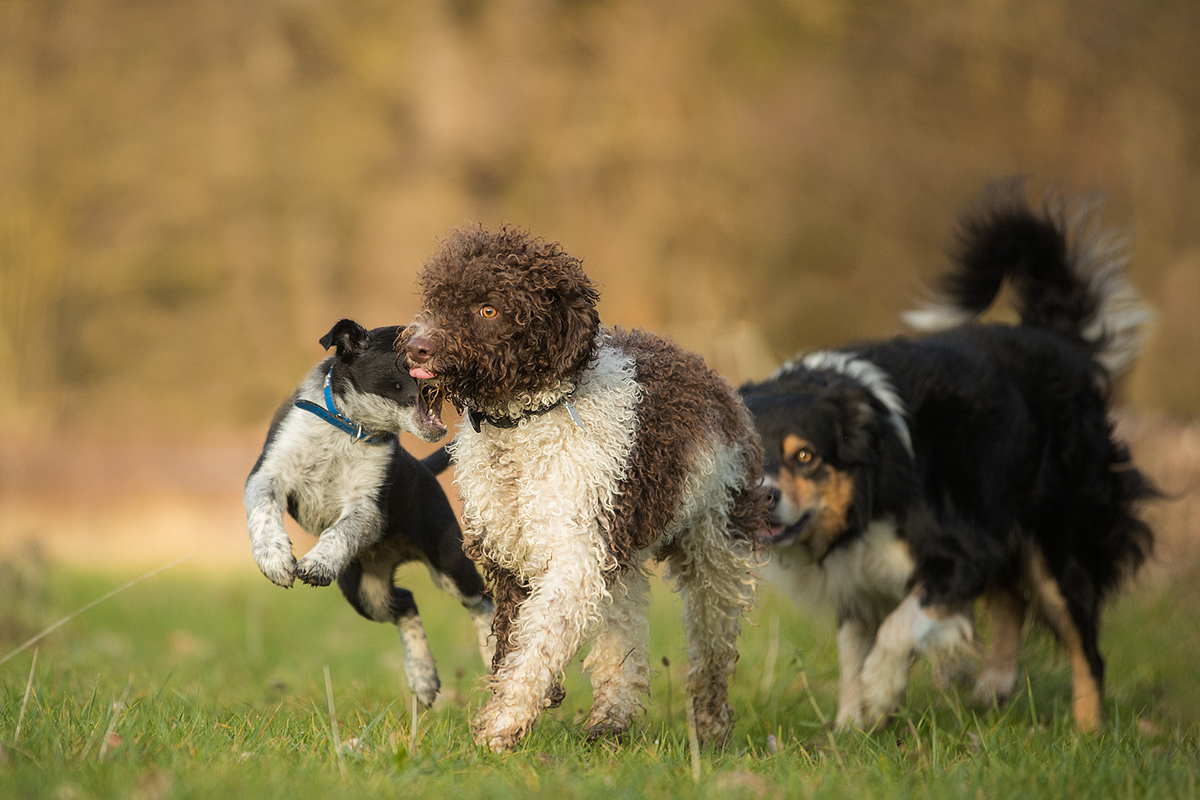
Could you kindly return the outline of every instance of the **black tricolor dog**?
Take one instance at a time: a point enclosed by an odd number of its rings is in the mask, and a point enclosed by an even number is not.
[[[397,435],[402,430],[432,442],[446,434],[445,426],[431,419],[418,402],[417,381],[396,366],[393,344],[400,330],[396,325],[368,330],[351,320],[341,320],[319,341],[325,348],[336,347],[336,353],[316,366],[273,417],[263,451],[247,480],[244,497],[254,558],[263,573],[279,586],[290,587],[295,578],[315,586],[326,586],[336,579],[345,597],[364,618],[395,624],[402,638],[410,687],[423,706],[432,705],[440,685],[412,593],[394,585],[394,573],[399,564],[417,560],[425,562],[437,584],[461,601],[474,623],[485,664],[491,665],[490,631],[493,605],[472,562],[463,554],[461,528],[435,475],[449,464],[443,448],[421,463],[400,446]],[[320,537],[316,545],[297,562],[282,520],[285,509],[305,530]]]
[[[1015,188],[997,194],[963,222],[954,267],[942,280],[943,301],[909,317],[910,324],[936,333],[812,353],[785,366],[767,381],[741,389],[765,443],[768,485],[774,494],[773,527],[763,537],[774,549],[769,573],[795,592],[823,598],[837,609],[841,683],[838,726],[883,724],[904,695],[911,655],[967,645],[972,639],[972,601],[983,597],[995,631],[975,693],[981,701],[1004,700],[1014,691],[1025,610],[1031,602],[1070,654],[1076,724],[1093,730],[1101,720],[1103,664],[1097,645],[1101,601],[1142,562],[1152,546],[1152,532],[1135,514],[1138,504],[1157,495],[1114,435],[1108,409],[1111,379],[1134,359],[1147,314],[1125,282],[1116,241],[1099,229],[1096,209],[1067,201],[1034,209]],[[991,305],[1007,279],[1020,324],[981,324],[975,318]]]

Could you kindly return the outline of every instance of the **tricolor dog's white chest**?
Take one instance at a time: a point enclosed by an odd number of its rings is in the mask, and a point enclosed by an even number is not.
[[[831,605],[841,613],[849,612],[862,619],[880,619],[892,610],[906,595],[914,567],[907,543],[897,536],[894,522],[887,520],[875,520],[860,538],[831,551],[821,563],[814,563],[800,544],[773,550],[766,572],[769,579],[800,603]]]

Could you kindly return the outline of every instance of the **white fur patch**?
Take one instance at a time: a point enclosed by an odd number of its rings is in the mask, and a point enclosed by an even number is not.
[[[901,319],[908,325],[916,330],[930,332],[943,331],[969,322],[977,318],[974,313],[946,303],[931,302],[919,308],[900,313]]]
[[[838,707],[835,724],[838,729],[844,729],[851,726],[864,727],[862,669],[874,641],[876,625],[851,616],[839,626],[837,638],[840,678],[840,687]]]
[[[799,543],[773,549],[766,571],[768,578],[800,603],[830,605],[843,615],[879,622],[904,596],[915,566],[909,553],[907,544],[898,538],[894,521],[878,520],[871,523],[862,536],[831,551],[820,564],[813,562],[805,547]]]
[[[835,372],[855,380],[870,392],[888,409],[890,422],[910,456],[915,455],[907,420],[907,410],[890,377],[883,369],[853,352],[833,351],[819,351],[805,355],[798,363],[805,368],[816,371],[822,370]],[[797,361],[787,363],[775,373],[775,378],[796,367]]]
[[[877,632],[875,644],[863,665],[862,682],[865,722],[871,726],[887,719],[899,704],[908,681],[910,660],[914,653],[947,653],[969,648],[974,640],[971,620],[961,613],[951,613],[939,619],[922,607],[915,590],[888,616]]]
[[[593,368],[585,373],[575,390],[575,407],[584,424],[580,429],[563,406],[520,422],[515,428],[503,429],[485,424],[480,434],[463,422],[451,446],[468,529],[482,535],[484,552],[501,566],[527,580],[544,571],[566,538],[584,537],[608,570],[616,566],[604,545],[597,522],[613,508],[613,493],[625,475],[636,434],[636,405],[640,395],[633,358],[607,345],[600,347]]]
[[[361,393],[348,383],[342,388],[339,406],[341,413],[355,424],[361,425],[369,431],[386,431],[394,433],[407,432],[427,442],[437,441],[445,436],[445,430],[428,427],[421,423],[421,417],[415,404],[402,405],[386,397],[372,393]]]

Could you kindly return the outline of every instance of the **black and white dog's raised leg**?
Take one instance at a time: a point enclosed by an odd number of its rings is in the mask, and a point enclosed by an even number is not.
[[[366,497],[359,503],[347,508],[340,519],[321,533],[318,542],[306,555],[296,562],[295,569],[296,577],[312,586],[328,586],[351,562],[355,556],[378,541],[383,534],[383,520],[374,498]]]
[[[399,633],[405,653],[405,669],[410,689],[422,707],[431,707],[440,689],[440,683],[434,658],[430,650],[416,603],[411,592],[394,585],[393,577],[397,565],[391,558],[375,559],[369,554],[352,561],[338,576],[338,585],[346,598],[359,614],[370,620],[394,624]]]

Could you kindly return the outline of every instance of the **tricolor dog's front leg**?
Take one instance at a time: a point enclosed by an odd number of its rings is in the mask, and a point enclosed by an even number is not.
[[[491,680],[493,696],[473,721],[474,741],[496,752],[510,751],[529,729],[542,710],[554,701],[553,692],[565,666],[578,650],[584,637],[598,621],[605,592],[600,555],[592,545],[593,538],[585,530],[564,526],[554,537],[554,546],[543,573],[530,580],[530,594],[519,607],[514,630],[509,633],[509,647]]]
[[[969,608],[921,604],[922,589],[918,585],[882,623],[876,635],[875,644],[864,663],[862,679],[863,686],[864,720],[867,726],[878,728],[886,724],[900,703],[908,681],[911,656],[916,652],[950,652],[972,646],[973,628]]]
[[[267,473],[259,471],[251,475],[247,482],[244,493],[244,502],[247,513],[248,530],[252,547],[252,554],[256,563],[265,576],[278,585],[288,588],[294,583],[296,561],[292,551],[292,546],[284,525],[285,502],[277,481]]]
[[[847,616],[840,621],[837,638],[840,679],[840,689],[838,707],[835,723],[837,729],[842,730],[852,727],[862,728],[864,724],[863,683],[863,667],[875,639],[877,627],[853,616]]]

